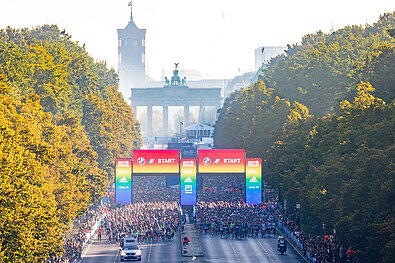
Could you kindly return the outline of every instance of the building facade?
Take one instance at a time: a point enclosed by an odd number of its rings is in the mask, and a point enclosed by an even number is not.
[[[144,87],[145,79],[145,41],[146,29],[139,29],[133,21],[133,15],[131,10],[131,16],[128,25],[123,29],[118,29],[118,66],[120,82],[119,86],[119,90],[123,95],[126,101],[131,96],[130,92],[131,88],[139,88]]]
[[[262,65],[267,63],[273,58],[281,54],[285,54],[285,50],[287,50],[287,46],[263,46],[255,49],[255,69],[256,71],[262,67]]]

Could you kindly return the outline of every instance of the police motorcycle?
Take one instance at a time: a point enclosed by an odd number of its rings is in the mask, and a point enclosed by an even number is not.
[[[285,238],[283,236],[279,236],[278,239],[277,249],[281,254],[282,256],[286,251],[287,249],[286,242]]]

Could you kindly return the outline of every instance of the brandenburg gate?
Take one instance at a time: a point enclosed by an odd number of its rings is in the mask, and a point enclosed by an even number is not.
[[[184,127],[189,126],[190,106],[199,106],[199,119],[204,123],[204,119],[200,115],[204,115],[206,106],[214,106],[218,110],[221,106],[222,99],[221,94],[221,88],[189,88],[186,83],[186,78],[181,79],[178,73],[178,63],[177,63],[170,82],[166,77],[164,87],[152,88],[131,88],[131,102],[132,108],[136,115],[138,105],[147,107],[147,125],[146,136],[152,136],[152,122],[153,106],[161,106],[163,109],[163,136],[169,136],[168,112],[168,108],[172,106],[184,106]]]

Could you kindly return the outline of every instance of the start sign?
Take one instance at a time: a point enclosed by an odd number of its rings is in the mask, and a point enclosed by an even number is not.
[[[245,151],[242,149],[216,149],[214,150],[198,150],[198,173],[245,173]]]
[[[133,150],[133,174],[172,174],[179,173],[179,150]]]

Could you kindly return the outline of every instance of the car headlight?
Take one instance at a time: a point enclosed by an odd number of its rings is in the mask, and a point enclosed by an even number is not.
[[[139,256],[140,254],[141,256],[141,251],[140,250],[136,252],[135,255]]]
[[[122,255],[120,256],[126,256],[126,253],[124,252],[119,253]]]

